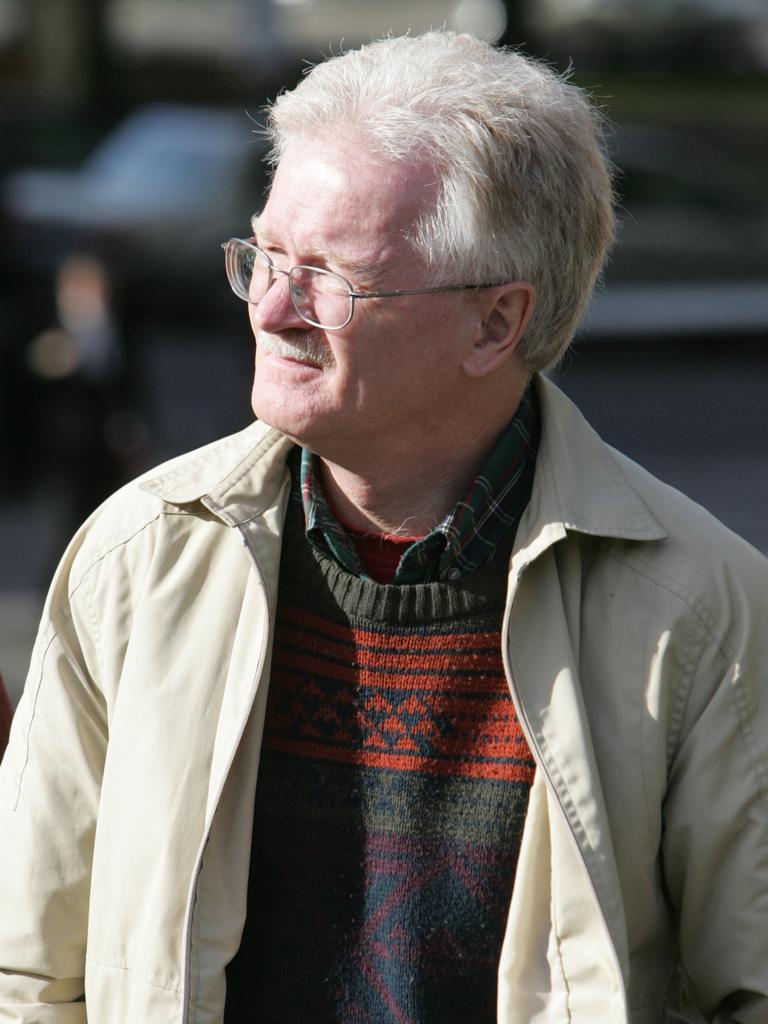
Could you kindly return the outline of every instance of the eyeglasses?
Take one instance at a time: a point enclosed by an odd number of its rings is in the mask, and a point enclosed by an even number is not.
[[[340,330],[352,321],[355,299],[383,298],[497,287],[490,284],[465,284],[387,291],[356,291],[346,279],[335,273],[318,267],[298,265],[286,270],[276,267],[268,255],[250,241],[233,238],[223,244],[227,276],[233,292],[241,299],[256,306],[269,290],[278,274],[288,277],[289,292],[295,312],[307,323],[324,330]]]

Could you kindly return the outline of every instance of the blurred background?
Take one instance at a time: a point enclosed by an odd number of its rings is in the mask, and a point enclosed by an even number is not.
[[[764,383],[768,366],[768,4],[763,0],[234,0],[0,0],[0,669],[17,697],[49,576],[72,531],[107,493],[151,464],[248,424],[252,342],[245,309],[227,290],[219,242],[244,232],[266,189],[259,125],[265,100],[297,81],[306,64],[383,34],[443,25],[517,47],[566,70],[597,99],[614,124],[611,146],[621,201],[619,242],[570,356],[552,376],[575,397],[604,437],[701,502],[757,547],[768,551],[768,408]]]

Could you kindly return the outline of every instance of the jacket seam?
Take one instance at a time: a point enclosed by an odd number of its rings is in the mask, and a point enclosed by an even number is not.
[[[734,671],[734,659],[727,659],[721,647],[717,644],[716,653],[724,661],[723,672],[716,685],[715,692],[720,691],[724,686],[728,688],[729,702],[736,717],[738,732],[742,740],[747,761],[754,775],[761,804],[768,811],[768,768],[764,762],[751,725],[748,697],[745,691],[743,681]],[[705,633],[714,639],[706,628],[706,624],[697,619],[700,629],[698,637],[692,638],[690,644],[691,658],[685,662],[687,668],[690,660],[687,685],[684,689],[684,694],[676,704],[677,716],[670,725],[670,742],[671,754],[669,768],[674,757],[674,752],[678,745],[679,733],[703,656]],[[693,652],[698,644],[698,658],[693,661]]]
[[[673,688],[675,696],[672,704],[666,753],[668,773],[671,768],[675,755],[679,747],[680,733],[698,672],[704,653],[704,642],[707,631],[705,624],[696,618],[697,631],[690,639],[685,651],[684,665],[679,677],[679,684]],[[718,646],[717,653],[723,655]]]
[[[716,617],[704,603],[699,595],[634,555],[618,552],[616,543],[609,543],[605,554],[637,574],[678,599],[689,611],[704,629],[715,646],[725,664],[730,663],[734,657],[724,633],[718,634],[716,630]]]
[[[550,755],[548,745],[544,736],[538,730],[534,735],[539,752],[554,787],[575,842],[581,853],[589,878],[602,911],[613,903],[603,884],[603,876],[602,867],[593,847],[582,826],[580,814],[571,796],[569,788],[556,763]],[[559,950],[559,933],[556,928]]]
[[[89,621],[91,626],[93,640],[100,677],[103,679],[105,675],[102,641],[101,621],[97,614],[94,603],[91,587],[92,578],[89,573],[88,577],[84,577],[82,581],[82,590],[87,608]]]
[[[756,778],[758,792],[764,809],[768,810],[768,771],[760,755],[754,732],[751,726],[747,697],[740,679],[736,677],[729,689],[731,693],[740,733],[744,743],[748,761],[751,765]],[[728,681],[725,677],[719,685],[727,685]]]
[[[725,672],[734,659],[723,635],[718,636],[714,629],[715,618],[697,595],[688,588],[678,584],[674,580],[635,557],[621,555],[614,544],[609,544],[605,554],[654,585],[657,591],[664,591],[680,602],[688,611],[692,618],[691,636],[684,650],[683,665],[673,688],[674,698],[671,705],[666,755],[667,771],[670,770],[679,742],[680,732],[693,687],[704,652],[706,638],[710,640]]]
[[[659,524],[641,498],[637,490],[632,487],[622,472],[613,449],[604,443],[600,443],[599,452],[601,460],[607,472],[621,492],[625,499],[631,503],[644,524],[646,530],[660,529]]]
[[[101,621],[93,594],[93,585],[94,575],[108,556],[127,545],[160,519],[162,512],[158,512],[153,518],[143,523],[139,528],[135,528],[127,535],[101,548],[99,552],[84,570],[68,595],[68,622],[72,619],[72,602],[78,591],[82,591],[91,629],[98,670],[101,678],[105,678],[105,667]]]
[[[62,640],[62,629],[73,620],[72,606],[78,593],[82,591],[87,614],[93,633],[93,638],[99,672],[104,672],[101,628],[91,592],[92,575],[109,554],[124,546],[155,523],[165,514],[177,515],[172,511],[166,513],[159,511],[155,516],[119,539],[114,538],[104,546],[98,552],[82,571],[67,593],[66,603],[62,603],[49,613],[49,633],[46,644],[37,661],[37,671],[30,704],[30,708],[24,728],[24,760],[16,769],[13,789],[9,795],[9,807],[13,812],[17,810],[25,773],[28,765],[30,737],[36,715],[37,703],[45,672],[45,666],[52,646],[58,640]]]
[[[563,958],[561,934],[558,917],[558,902],[555,893],[558,883],[555,872],[551,876],[552,881],[551,906],[550,910],[555,938],[557,954],[557,963],[561,981],[564,990],[567,1018],[570,1023],[573,1019],[571,1000],[571,991]]]
[[[189,516],[188,512],[165,508],[159,510],[150,518],[146,519],[139,524],[131,526],[124,533],[111,537],[102,544],[82,569],[68,596],[69,602],[87,578],[107,556],[120,548],[124,547],[146,530],[166,516]]]
[[[120,548],[126,547],[147,529],[166,518],[199,518],[194,514],[185,510],[166,507],[158,510],[151,518],[145,519],[137,525],[132,526],[124,532],[103,542],[103,543],[83,567],[71,592],[66,596],[71,600],[93,570],[107,557]]]
[[[653,820],[652,803],[649,797],[648,784],[647,764],[648,760],[646,754],[647,718],[646,714],[641,714],[642,738],[640,754],[642,771],[643,791],[647,823],[650,829],[653,830]],[[650,639],[651,625],[657,594],[656,588],[654,588],[653,595],[649,606],[643,645],[644,655],[642,670],[642,679],[648,679],[650,675]],[[669,756],[667,751],[666,765],[667,775],[669,767]]]
[[[189,1001],[188,1005],[189,1013],[188,1024],[194,1024],[198,1017],[197,1008],[200,991],[200,923],[199,914],[194,913],[199,899],[199,887],[205,853],[205,848],[202,854],[200,869],[196,879],[196,890],[193,896],[192,923],[189,940],[191,945],[190,970],[192,975],[189,986]]]
[[[9,807],[12,812],[17,812],[24,777],[29,761],[30,736],[35,715],[39,694],[43,679],[45,662],[51,647],[58,638],[58,632],[52,628],[45,647],[37,663],[37,672],[30,709],[24,724],[24,754],[23,761],[16,765],[14,785],[12,792],[9,796]]]

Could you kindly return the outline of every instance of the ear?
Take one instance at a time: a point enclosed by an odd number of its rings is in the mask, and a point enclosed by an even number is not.
[[[463,370],[469,377],[480,378],[491,373],[512,356],[532,316],[535,304],[535,289],[529,282],[514,282],[487,291],[488,302],[484,310],[479,332],[470,352],[462,363]]]

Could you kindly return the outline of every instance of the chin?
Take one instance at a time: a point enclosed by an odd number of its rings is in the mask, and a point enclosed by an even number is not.
[[[251,407],[254,414],[257,419],[271,426],[284,430],[288,420],[291,418],[287,416],[285,408],[282,409],[282,416],[280,408],[276,403],[264,401],[262,397],[257,397],[252,395]]]
[[[322,417],[305,407],[298,407],[285,396],[267,396],[262,393],[257,394],[254,388],[251,406],[257,419],[279,430],[301,445],[308,443],[321,427]]]

